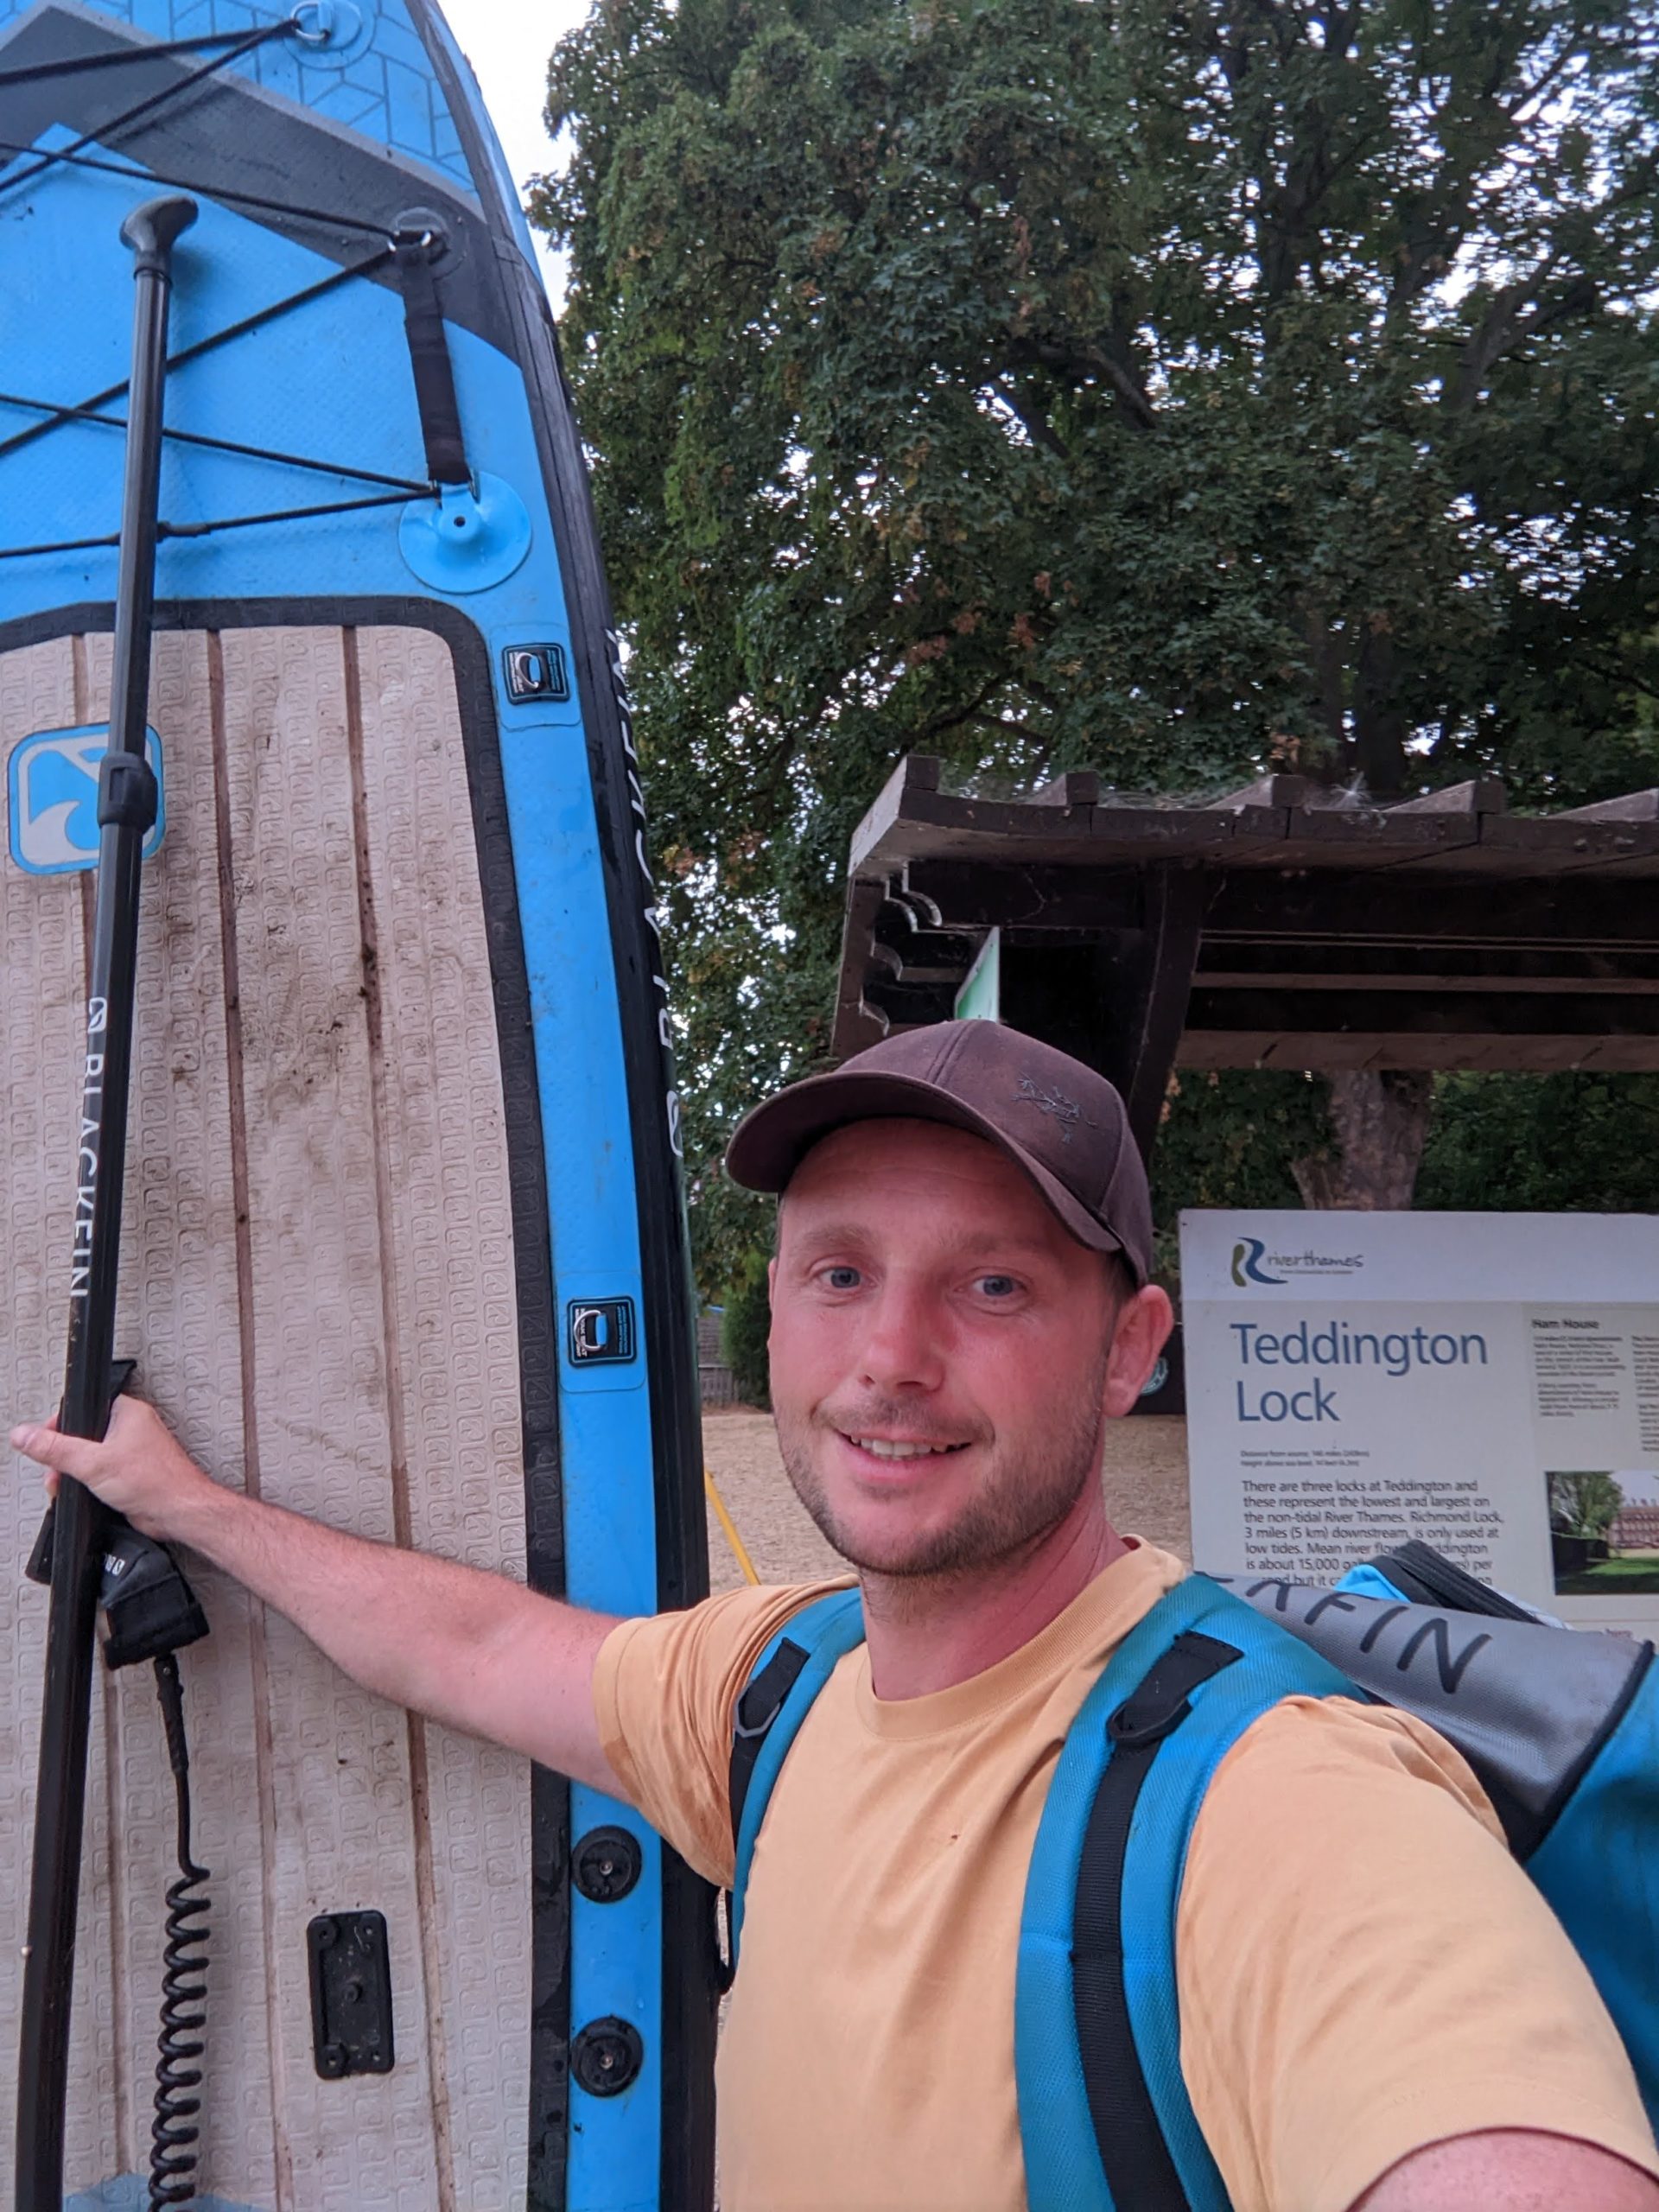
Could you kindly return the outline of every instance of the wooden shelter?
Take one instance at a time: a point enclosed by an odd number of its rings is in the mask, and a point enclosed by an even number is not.
[[[1205,804],[1121,798],[1074,772],[1025,800],[999,801],[946,791],[938,760],[912,755],[901,764],[855,833],[834,1049],[843,1057],[897,1030],[946,1018],[995,931],[1001,1016],[1103,1070],[1123,1092],[1142,1148],[1150,1143],[1172,1068],[1659,1070],[1659,789],[1540,818],[1510,814],[1502,784],[1484,779],[1384,807],[1281,774]]]

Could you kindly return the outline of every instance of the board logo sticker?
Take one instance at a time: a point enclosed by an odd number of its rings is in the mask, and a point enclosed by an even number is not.
[[[32,732],[11,748],[8,766],[9,832],[10,858],[22,871],[44,876],[95,868],[99,853],[98,792],[100,765],[109,747],[106,723]],[[156,732],[145,728],[145,755],[158,785],[157,818],[143,841],[143,858],[150,859],[162,842],[165,823],[162,749]]]

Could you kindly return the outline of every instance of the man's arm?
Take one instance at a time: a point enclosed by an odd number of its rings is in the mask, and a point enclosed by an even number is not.
[[[1622,2158],[1596,2145],[1564,2137],[1521,2130],[1501,2130],[1472,2134],[1427,2146],[1400,2162],[1366,2192],[1351,2212],[1659,2212],[1659,2183]]]
[[[1234,2196],[1265,2212],[1508,2212],[1536,2204],[1557,2212],[1659,2212],[1655,2144],[1628,2056],[1581,1958],[1503,1840],[1501,1828],[1469,1767],[1446,1742],[1411,1716],[1338,1698],[1285,1700],[1248,1730],[1218,1767],[1196,1822],[1184,1874],[1178,1929],[1182,2068],[1199,2122]]]
[[[12,1446],[41,1465],[72,1475],[149,1536],[188,1546],[286,1616],[348,1675],[370,1691],[474,1735],[490,1738],[615,1796],[624,1794],[601,1750],[591,1696],[594,1660],[615,1619],[550,1600],[499,1575],[345,1534],[223,1487],[194,1465],[149,1404],[120,1397],[102,1443],[61,1436],[49,1426],[14,1429]]]

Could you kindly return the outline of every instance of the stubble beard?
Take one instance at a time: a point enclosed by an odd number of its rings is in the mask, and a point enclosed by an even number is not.
[[[910,1583],[976,1576],[1020,1558],[1067,1517],[1090,1482],[1098,1478],[1107,1354],[1103,1351],[1086,1389],[1070,1400],[1016,1459],[998,1447],[989,1478],[965,1500],[959,1514],[945,1525],[883,1543],[845,1527],[826,1495],[814,1459],[814,1429],[841,1424],[816,1422],[811,1415],[775,1410],[775,1423],[784,1465],[797,1495],[828,1543],[861,1573]],[[901,1427],[913,1419],[913,1408],[896,1402],[861,1406],[857,1419],[872,1429]]]

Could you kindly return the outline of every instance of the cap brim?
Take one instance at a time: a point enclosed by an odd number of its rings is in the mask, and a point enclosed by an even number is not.
[[[781,1194],[811,1146],[839,1128],[873,1118],[924,1119],[964,1130],[991,1142],[1024,1173],[1067,1231],[1079,1243],[1094,1250],[1122,1253],[1139,1286],[1147,1279],[1131,1249],[1033,1155],[988,1120],[945,1090],[925,1079],[893,1073],[849,1070],[804,1079],[751,1110],[738,1125],[724,1157],[728,1174],[741,1187],[759,1192]]]

